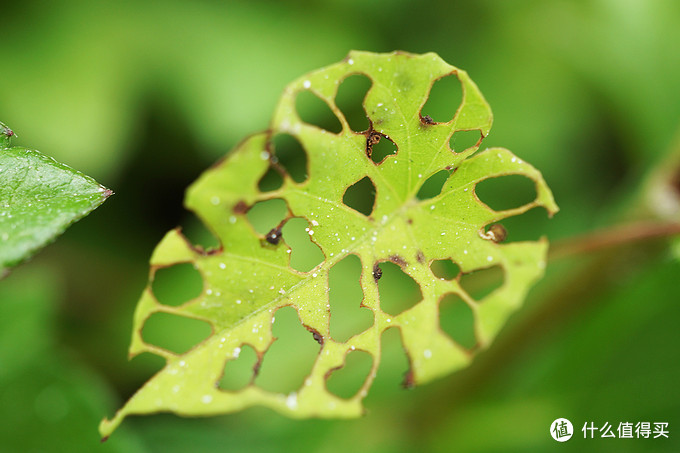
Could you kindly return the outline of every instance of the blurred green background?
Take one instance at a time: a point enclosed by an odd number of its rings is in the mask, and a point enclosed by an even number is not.
[[[680,342],[677,329],[680,313],[678,243],[654,241],[552,261],[545,277],[489,350],[479,355],[471,368],[409,392],[399,386],[407,365],[394,334],[385,338],[386,358],[366,402],[368,415],[355,421],[290,420],[260,408],[216,418],[184,419],[169,414],[128,419],[107,443],[99,445],[97,422],[120,406],[163,362],[151,356],[126,360],[133,310],[147,279],[149,253],[167,230],[181,224],[191,239],[208,244],[211,240],[182,205],[183,190],[205,169],[247,135],[266,128],[279,94],[288,82],[310,70],[341,60],[349,50],[436,52],[448,62],[468,71],[492,106],[496,121],[483,146],[505,146],[541,170],[562,210],[552,221],[542,212],[530,212],[511,225],[511,240],[547,236],[554,241],[635,219],[678,218],[680,95],[680,3],[674,0],[539,0],[454,2],[362,1],[293,2],[141,1],[95,2],[74,0],[54,3],[26,1],[3,5],[0,35],[4,57],[0,77],[0,119],[20,135],[15,144],[36,148],[93,177],[116,192],[101,208],[69,229],[62,238],[0,282],[0,452],[366,451],[375,452],[444,451],[544,451],[557,448],[548,430],[553,419],[566,416],[575,424],[575,437],[558,448],[576,451],[675,451],[680,449]],[[592,420],[597,425],[644,421],[669,423],[670,439],[583,439],[581,427]],[[183,331],[164,332],[181,341]]]

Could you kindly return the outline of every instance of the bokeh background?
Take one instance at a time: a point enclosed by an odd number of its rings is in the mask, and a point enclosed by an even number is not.
[[[368,451],[373,452],[446,451],[543,451],[556,448],[548,430],[553,419],[567,417],[576,425],[575,437],[558,448],[581,451],[674,451],[680,449],[680,344],[677,327],[680,316],[680,247],[669,240],[654,240],[550,260],[546,276],[489,350],[479,355],[469,369],[407,392],[399,386],[407,366],[395,337],[386,344],[388,354],[366,403],[368,415],[354,421],[290,420],[263,408],[214,418],[185,419],[168,414],[130,418],[101,446],[96,429],[101,417],[112,414],[163,362],[144,355],[127,362],[127,349],[136,299],[146,283],[149,253],[167,230],[182,224],[192,240],[211,242],[202,228],[182,206],[183,190],[205,169],[247,135],[265,129],[283,86],[304,73],[342,59],[349,50],[435,52],[471,75],[493,108],[496,121],[484,146],[504,146],[542,170],[562,211],[550,221],[542,212],[529,213],[516,224],[523,237],[547,236],[564,250],[571,250],[563,241],[597,229],[615,231],[615,226],[642,220],[665,222],[679,218],[680,164],[680,3],[674,0],[533,0],[456,2],[362,1],[291,2],[141,1],[96,2],[72,0],[60,2],[14,2],[2,5],[0,35],[4,57],[0,72],[0,119],[20,135],[14,143],[38,149],[93,177],[116,192],[101,208],[72,227],[56,242],[0,282],[0,452]],[[598,425],[644,421],[669,423],[670,439],[583,439],[580,427],[591,421]],[[181,341],[185,331],[161,331],[157,335]]]

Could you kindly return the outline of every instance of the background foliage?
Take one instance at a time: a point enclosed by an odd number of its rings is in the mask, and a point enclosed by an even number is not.
[[[22,134],[13,144],[34,147],[97,179],[117,193],[104,206],[68,230],[61,239],[0,283],[0,446],[3,451],[77,451],[95,448],[97,424],[162,364],[144,355],[129,363],[125,360],[134,305],[145,283],[150,252],[165,232],[181,223],[190,239],[207,241],[205,233],[181,206],[183,191],[198,174],[248,134],[265,128],[283,86],[301,74],[344,58],[348,50],[436,52],[445,60],[469,72],[493,108],[496,121],[485,146],[505,146],[541,170],[562,211],[549,222],[543,213],[528,214],[523,223],[529,236],[545,232],[552,241],[659,211],[644,195],[654,170],[677,160],[680,110],[680,55],[675,49],[680,40],[680,4],[672,0],[460,2],[438,5],[402,1],[356,2],[229,2],[119,2],[108,4],[79,1],[54,3],[20,2],[4,6],[0,37],[6,57],[0,76],[0,118]],[[680,264],[662,241],[553,261],[544,281],[530,293],[526,309],[513,317],[490,350],[479,356],[469,369],[408,393],[398,388],[406,365],[396,345],[366,402],[370,414],[356,421],[289,420],[262,408],[213,419],[186,420],[167,415],[128,420],[100,451],[276,451],[286,444],[291,450],[448,451],[454,446],[464,451],[543,450],[553,445],[547,429],[554,418],[565,417],[575,422],[669,421],[671,440],[627,440],[571,440],[563,447],[576,450],[591,445],[605,451],[666,451],[677,446],[679,353],[677,333]]]

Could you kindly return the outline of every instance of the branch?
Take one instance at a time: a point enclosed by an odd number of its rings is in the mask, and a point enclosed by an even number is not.
[[[554,242],[549,253],[549,260],[559,259],[575,255],[586,254],[618,246],[641,241],[680,235],[680,223],[662,223],[645,221],[616,227],[605,230],[574,237]]]

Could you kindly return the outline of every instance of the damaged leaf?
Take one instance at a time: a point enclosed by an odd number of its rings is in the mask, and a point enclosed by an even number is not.
[[[112,193],[93,179],[36,151],[20,147],[10,147],[10,139],[15,133],[0,122],[0,276],[7,272],[8,268],[21,262],[52,241],[70,225],[91,212],[104,202]]]
[[[468,365],[476,352],[488,346],[510,315],[520,307],[530,286],[543,274],[547,241],[501,243],[501,226],[486,230],[505,219],[541,205],[551,215],[558,210],[551,193],[538,171],[503,148],[488,149],[473,156],[491,127],[492,112],[480,92],[465,72],[449,65],[433,53],[425,54],[351,52],[345,60],[302,77],[287,86],[275,111],[269,130],[246,139],[224,160],[205,172],[187,191],[186,204],[220,240],[220,249],[206,251],[191,245],[178,229],[168,232],[151,257],[151,277],[136,309],[130,355],[150,352],[166,358],[166,364],[109,420],[103,420],[99,432],[107,437],[127,415],[169,411],[183,415],[209,415],[236,411],[259,404],[293,417],[351,418],[363,414],[362,400],[368,392],[379,365],[381,335],[389,328],[398,328],[410,365],[406,385],[420,385]],[[281,393],[258,386],[257,371],[267,368],[271,350],[277,341],[272,329],[277,310],[291,306],[310,337],[317,342],[318,354],[302,383],[293,392]],[[360,258],[361,309],[372,313],[371,325],[341,342],[332,335],[328,277],[332,266],[351,255]],[[159,313],[208,322],[213,333],[185,353],[176,353],[145,341],[142,331],[148,318]],[[496,211],[478,199],[475,189],[478,182],[506,175],[521,175],[533,181],[536,198],[522,206]],[[201,294],[176,307],[159,302],[151,285],[157,272],[189,262],[203,278]],[[354,131],[334,100],[339,86],[346,77],[358,74],[368,77],[372,83],[362,103],[369,129]],[[467,306],[475,338],[461,345],[439,327],[440,301],[453,294]],[[355,350],[370,355],[368,376],[352,395],[341,397],[329,391],[326,380],[343,366]],[[423,110],[433,84],[445,76],[457,77],[462,89],[462,103],[446,119]],[[309,246],[321,249],[323,259],[310,270],[301,272],[292,266],[296,251],[284,226],[295,219],[305,219]],[[249,383],[240,389],[227,391],[219,387],[230,362],[237,360],[242,348],[252,348],[258,356]],[[295,102],[300,93],[314,96],[343,128],[338,134],[303,121]],[[276,134],[289,134],[302,144],[304,169],[295,180],[279,161],[282,155],[272,144]],[[503,282],[491,292],[479,297],[461,287],[461,276],[491,268],[500,270]],[[412,300],[406,305],[385,305],[389,282],[397,273],[410,282]],[[286,206],[270,225],[255,225],[250,212],[275,201]],[[448,279],[435,275],[432,264],[444,262],[457,266],[461,273]],[[480,138],[474,144],[456,147],[452,135],[467,132]],[[434,192],[420,189],[434,175],[441,179]],[[372,158],[383,141],[393,149],[378,160]],[[283,179],[279,184],[261,182],[273,172]],[[292,367],[297,351],[286,351]]]

